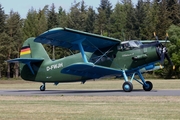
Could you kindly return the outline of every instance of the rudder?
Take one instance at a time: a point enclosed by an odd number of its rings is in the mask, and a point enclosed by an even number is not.
[[[20,54],[20,58],[42,58],[46,60],[50,60],[49,56],[45,50],[42,44],[40,43],[34,42],[34,39],[36,38],[32,37],[30,38],[28,38],[24,43],[21,49]]]

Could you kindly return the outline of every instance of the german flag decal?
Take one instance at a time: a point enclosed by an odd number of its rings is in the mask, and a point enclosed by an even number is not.
[[[31,53],[30,46],[24,46],[26,47],[22,47],[20,53],[20,55],[24,55],[29,54]]]

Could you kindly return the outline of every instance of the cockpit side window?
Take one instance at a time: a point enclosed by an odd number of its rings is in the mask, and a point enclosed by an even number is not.
[[[129,50],[131,46],[130,45],[129,43],[125,43],[124,45],[123,43],[123,49],[125,50]]]
[[[131,48],[129,43],[128,43],[123,43],[116,48],[121,51],[132,49]]]

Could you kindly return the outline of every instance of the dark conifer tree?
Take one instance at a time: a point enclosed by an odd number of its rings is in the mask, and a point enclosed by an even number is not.
[[[67,27],[67,15],[65,10],[60,6],[58,10],[58,25],[61,27]]]
[[[53,3],[49,11],[48,12],[48,16],[47,14],[48,20],[47,19],[48,23],[47,21],[48,25],[48,29],[52,29],[52,28],[60,26],[58,24],[58,15],[55,10],[55,6],[54,3]]]
[[[95,20],[96,14],[94,9],[93,11],[93,7],[90,6],[88,9],[87,13],[86,26],[86,30],[84,31],[88,32],[93,33],[95,27],[94,22],[95,24]]]
[[[170,15],[169,14],[169,19],[171,19],[172,20],[172,24],[177,25],[179,25],[180,27],[180,5],[179,0],[167,0],[167,9]]]
[[[126,25],[126,21],[127,17],[125,6],[121,3],[118,2],[115,7],[113,12],[111,16],[111,25],[110,30],[111,28],[111,37],[113,37],[119,39],[123,41],[125,40],[125,32],[124,34],[126,27],[125,29]]]
[[[101,0],[100,3],[99,7],[97,8],[98,12],[96,20],[96,25],[95,32],[102,35],[109,36],[110,34],[110,17],[113,11],[112,9],[112,5],[109,0]]]
[[[30,9],[29,10],[27,14],[27,17],[24,21],[23,32],[23,36],[24,34],[23,39],[25,40],[30,37],[35,37],[40,34],[36,31],[38,30],[37,27],[37,22],[36,22],[38,19],[37,13],[38,14],[36,10],[33,8],[32,8]]]
[[[22,33],[22,22],[20,16],[18,12],[15,12],[11,10],[7,20],[6,23],[7,21],[6,28],[6,32],[10,39],[9,40],[11,41],[4,41],[5,44],[6,42],[6,51],[7,51],[6,53],[7,59],[17,58],[21,57],[19,56],[19,52],[23,42]],[[9,79],[10,76],[10,72],[13,72],[13,76],[17,78],[19,74],[19,64],[17,63],[15,63],[14,67],[14,71],[10,70],[12,66],[8,66],[8,68],[7,73]],[[12,44],[9,44],[10,43]]]
[[[3,62],[7,59],[5,55],[4,54],[4,50],[5,46],[3,42],[5,40],[9,40],[5,38],[8,36],[7,35],[5,32],[5,22],[6,16],[2,6],[1,5],[0,3],[0,79],[2,76],[3,69],[4,71],[6,66],[5,64],[7,63]]]

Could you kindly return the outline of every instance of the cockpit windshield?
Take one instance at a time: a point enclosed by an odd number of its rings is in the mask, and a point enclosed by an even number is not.
[[[133,41],[129,41],[129,43],[130,47],[135,48],[139,47],[138,48],[143,44],[139,41],[135,40],[134,40]]]
[[[133,40],[129,41],[125,41],[121,42],[121,44],[118,49],[121,50],[127,50],[137,48],[139,48],[142,44],[140,41],[136,40]],[[121,46],[121,47],[120,48],[120,46]]]

